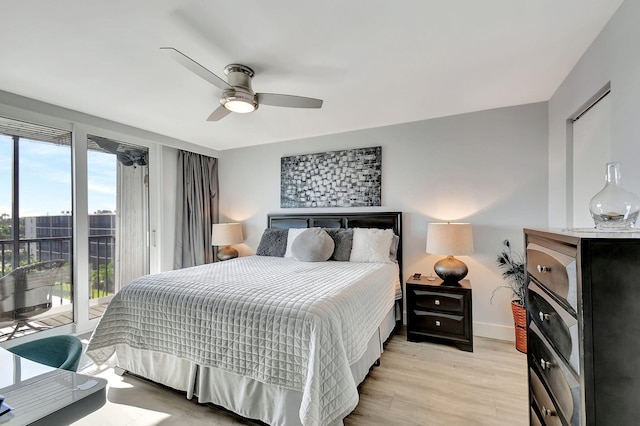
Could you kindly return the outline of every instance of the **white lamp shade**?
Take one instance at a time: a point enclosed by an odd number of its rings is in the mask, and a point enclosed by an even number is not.
[[[473,254],[473,243],[472,228],[469,223],[428,223],[428,229],[426,251],[429,253],[451,256],[464,255],[469,255]]]
[[[226,246],[243,242],[242,224],[238,223],[225,223],[221,224],[212,224],[212,246]]]

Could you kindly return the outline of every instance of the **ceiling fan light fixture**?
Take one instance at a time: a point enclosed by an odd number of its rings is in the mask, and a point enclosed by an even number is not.
[[[255,105],[245,101],[246,100],[226,100],[224,104],[223,104],[225,108],[233,112],[240,113],[249,113],[255,111],[256,107]]]
[[[252,79],[254,72],[250,67],[240,64],[230,64],[225,67],[224,71],[227,81],[220,77],[180,51],[172,47],[159,48],[171,55],[175,60],[195,74],[224,91],[219,99],[220,105],[208,116],[207,121],[218,121],[230,114],[230,112],[241,113],[249,113],[258,109],[260,103],[271,106],[295,108],[321,108],[323,103],[321,99],[308,98],[300,96],[272,93],[255,93],[252,87]]]
[[[255,111],[258,107],[258,103],[255,98],[255,95],[238,91],[225,91],[225,92],[220,100],[221,103],[227,110],[238,113],[249,113]]]

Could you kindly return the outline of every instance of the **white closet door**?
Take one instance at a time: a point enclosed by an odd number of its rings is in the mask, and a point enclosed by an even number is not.
[[[611,119],[610,96],[605,96],[573,123],[573,221],[572,228],[593,228],[594,224],[589,211],[589,204],[592,197],[604,187],[606,167],[606,163],[611,161],[611,142],[610,137]]]

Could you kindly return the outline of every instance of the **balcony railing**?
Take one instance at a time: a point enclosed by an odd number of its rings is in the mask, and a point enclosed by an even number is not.
[[[60,294],[55,295],[62,299],[71,300],[72,296],[72,275],[71,262],[73,258],[71,237],[51,237],[47,238],[29,238],[21,239],[18,246],[20,266],[49,260],[64,259],[67,263],[59,286]],[[115,235],[97,235],[89,237],[89,251],[90,273],[89,280],[91,284],[90,299],[98,298],[110,295],[116,292],[115,283],[114,265],[115,249]],[[0,276],[7,274],[13,269],[11,263],[14,242],[10,240],[0,240]]]

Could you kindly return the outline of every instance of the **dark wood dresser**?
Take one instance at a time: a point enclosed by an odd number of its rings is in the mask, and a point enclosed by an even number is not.
[[[430,282],[427,278],[410,278],[406,283],[407,305],[407,339],[411,341],[427,340],[454,343],[461,350],[473,352],[472,307],[472,292],[469,280],[462,280],[456,285],[446,285],[440,278]]]
[[[528,358],[530,413],[530,425],[640,425],[640,322],[637,317],[640,313],[640,233],[611,233],[548,231],[525,229],[526,258],[527,266]]]

